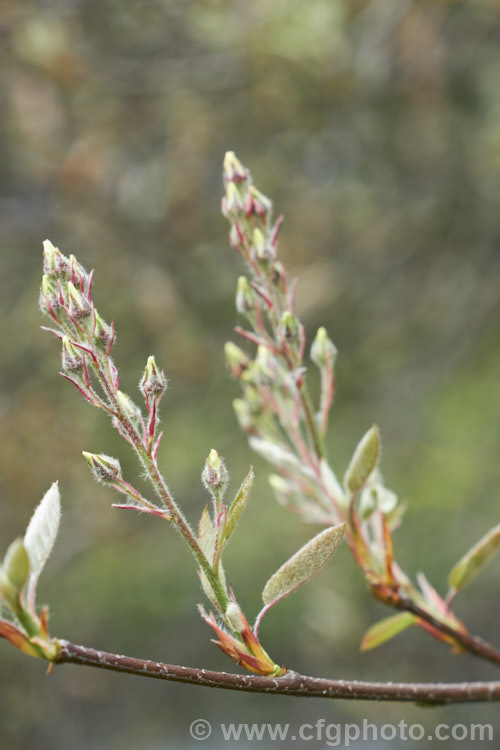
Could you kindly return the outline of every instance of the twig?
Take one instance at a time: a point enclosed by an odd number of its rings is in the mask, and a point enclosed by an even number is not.
[[[428,705],[439,705],[472,702],[500,701],[500,681],[447,683],[390,683],[335,680],[306,676],[290,671],[280,678],[263,677],[256,675],[242,675],[167,664],[124,656],[80,646],[64,640],[59,640],[60,649],[55,664],[71,663],[152,678],[222,689],[259,693],[295,696],[338,699],[411,702]]]

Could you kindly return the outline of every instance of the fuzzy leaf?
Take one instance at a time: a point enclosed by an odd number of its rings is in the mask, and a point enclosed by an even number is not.
[[[55,482],[46,493],[34,513],[27,528],[24,540],[24,545],[28,554],[30,562],[31,577],[37,579],[41,572],[47,559],[51,552],[58,532],[61,512],[60,495],[57,482]]]
[[[360,491],[376,467],[378,462],[380,451],[380,437],[378,427],[374,424],[365,434],[359,443],[354,453],[344,478],[344,487],[351,493],[355,495]]]
[[[254,476],[253,468],[251,467],[247,475],[243,481],[231,505],[228,510],[227,520],[224,532],[224,539],[228,540],[234,530],[245,507],[252,487]]]
[[[26,582],[30,572],[30,561],[24,544],[22,539],[16,539],[9,547],[5,556],[2,567],[4,573],[17,591],[20,591]]]
[[[214,525],[209,513],[207,505],[205,506],[200,519],[198,533],[198,539],[200,547],[211,564],[214,558],[216,539],[216,533]]]
[[[450,588],[458,590],[462,588],[466,585],[488,564],[500,547],[500,524],[493,528],[476,543],[458,562],[451,571],[448,579]]]
[[[300,549],[272,575],[266,584],[262,594],[262,598],[265,605],[272,605],[291,593],[304,583],[327,562],[342,540],[346,524],[342,523],[326,529],[318,534]]]
[[[412,614],[408,612],[402,612],[397,614],[383,619],[371,626],[366,632],[362,640],[360,647],[363,652],[377,647],[411,626],[416,622],[416,617]]]

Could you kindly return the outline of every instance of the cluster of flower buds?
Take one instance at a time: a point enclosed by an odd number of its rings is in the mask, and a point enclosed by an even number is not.
[[[118,390],[118,374],[110,355],[115,338],[113,325],[105,322],[95,308],[92,299],[92,285],[93,273],[88,273],[73,255],[66,257],[47,239],[44,243],[43,275],[40,296],[40,309],[53,319],[57,327],[48,329],[62,340],[62,375],[76,386],[91,404],[111,410],[114,396]],[[106,383],[104,399],[97,394],[91,383],[90,373]]]

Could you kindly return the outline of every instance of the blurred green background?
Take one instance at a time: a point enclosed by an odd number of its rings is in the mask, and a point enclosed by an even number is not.
[[[318,0],[188,1],[4,0],[0,1],[0,229],[1,238],[0,549],[23,531],[36,503],[54,479],[59,477],[65,511],[59,541],[40,584],[40,600],[50,602],[52,634],[93,646],[147,658],[224,669],[232,665],[214,646],[193,605],[202,597],[191,560],[177,535],[159,521],[110,509],[113,494],[93,484],[80,450],[116,454],[130,479],[138,469],[102,414],[90,408],[58,374],[59,345],[43,331],[37,306],[42,242],[46,237],[96,271],[94,299],[103,317],[115,320],[118,336],[115,353],[123,388],[133,395],[147,356],[154,352],[171,381],[163,407],[164,439],[160,459],[171,487],[194,523],[206,501],[198,476],[212,446],[227,458],[235,489],[252,461],[258,474],[252,500],[228,554],[229,577],[249,614],[258,612],[261,587],[271,572],[315,531],[277,506],[267,485],[267,466],[250,452],[233,416],[231,404],[239,389],[225,371],[222,349],[237,321],[232,297],[242,262],[228,246],[226,223],[219,214],[223,151],[234,149],[286,219],[281,236],[281,259],[300,277],[297,306],[311,336],[324,323],[341,352],[329,450],[334,467],[341,474],[360,435],[376,420],[384,438],[383,468],[387,482],[409,506],[396,540],[398,557],[411,575],[422,569],[442,592],[450,565],[498,519],[500,420],[499,378],[500,280],[500,8],[494,0]],[[497,709],[484,705],[425,711],[414,707],[303,701],[201,690],[66,666],[45,678],[43,663],[24,657],[4,641],[0,642],[0,732],[2,748],[194,748],[187,726],[200,715],[212,721],[341,721],[420,722],[431,729],[437,722],[490,722],[500,731]],[[456,657],[422,632],[410,631],[379,650],[359,655],[358,644],[368,625],[388,612],[371,600],[349,555],[343,549],[315,580],[270,615],[261,633],[275,660],[311,674],[345,678],[427,680],[494,678],[494,669],[468,656]],[[498,562],[457,600],[457,611],[474,631],[499,644]],[[216,729],[206,748],[222,744]]]

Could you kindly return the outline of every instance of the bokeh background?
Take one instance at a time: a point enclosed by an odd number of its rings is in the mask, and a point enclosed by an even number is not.
[[[105,419],[58,376],[58,342],[39,330],[38,294],[42,240],[46,237],[96,271],[95,298],[101,314],[118,326],[117,358],[124,390],[134,392],[147,356],[153,351],[171,379],[163,410],[165,434],[160,459],[173,491],[195,523],[206,500],[198,478],[206,455],[214,446],[228,459],[235,489],[252,461],[258,474],[252,500],[227,556],[230,578],[249,613],[257,612],[262,584],[276,567],[314,532],[277,506],[267,485],[267,466],[250,452],[233,416],[231,404],[239,389],[225,371],[222,350],[237,320],[232,299],[241,259],[230,249],[219,207],[223,151],[234,148],[285,218],[280,256],[299,277],[298,306],[310,336],[324,322],[339,348],[337,394],[329,446],[334,467],[341,474],[360,435],[376,420],[384,438],[383,468],[387,482],[409,506],[397,538],[397,555],[411,575],[422,569],[442,592],[449,568],[498,519],[500,420],[499,378],[500,280],[500,10],[495,0],[314,0],[190,1],[2,0],[0,7],[0,227],[1,241],[0,548],[22,532],[36,503],[53,480],[59,478],[65,508],[60,539],[41,582],[41,600],[51,603],[51,632],[77,642],[142,657],[221,669],[232,667],[213,645],[193,606],[201,596],[191,560],[176,534],[155,520],[110,509],[111,493],[93,483],[81,455],[81,449],[117,455],[131,478],[137,467]],[[66,666],[46,678],[43,664],[0,642],[0,733],[5,749],[113,748],[151,750],[200,746],[189,738],[188,725],[199,716],[214,721],[349,722],[420,722],[431,730],[439,722],[489,722],[500,732],[497,709],[482,705],[425,711],[415,707],[302,701],[204,690]],[[362,655],[357,650],[366,627],[388,612],[371,600],[349,555],[343,549],[316,579],[270,615],[261,633],[276,660],[308,673],[359,679],[426,680],[494,678],[494,669],[468,656],[454,656],[420,631],[409,631],[381,649]],[[457,602],[457,610],[474,631],[499,644],[498,564],[492,564]],[[207,748],[223,744],[216,728]]]

